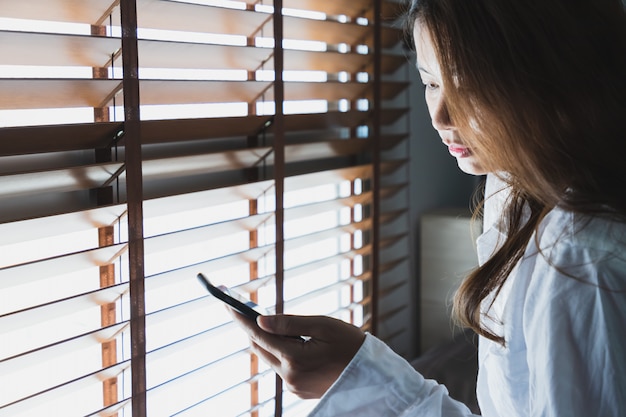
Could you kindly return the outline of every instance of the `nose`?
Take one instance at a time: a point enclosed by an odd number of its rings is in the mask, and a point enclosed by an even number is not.
[[[446,130],[450,130],[455,128],[449,114],[447,105],[444,97],[440,96],[430,104],[430,112],[432,124],[435,129],[439,131]]]

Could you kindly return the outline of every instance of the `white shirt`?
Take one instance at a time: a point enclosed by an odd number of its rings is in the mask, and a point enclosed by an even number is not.
[[[489,313],[495,320],[491,325],[505,334],[506,348],[481,337],[479,344],[479,367],[477,394],[482,415],[486,417],[547,416],[625,417],[626,411],[626,225],[597,218],[589,219],[555,208],[543,220],[537,235],[532,237],[522,258]],[[357,354],[311,413],[309,417],[386,417],[467,416],[472,415],[466,406],[450,397],[445,387],[423,377],[407,362],[369,333]],[[501,235],[498,227],[493,226],[480,236],[477,243],[480,263],[491,255]],[[537,243],[544,254],[538,254]]]

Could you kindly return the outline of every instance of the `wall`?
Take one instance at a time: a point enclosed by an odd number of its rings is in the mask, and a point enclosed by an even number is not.
[[[459,170],[455,160],[449,153],[431,124],[430,118],[424,100],[422,86],[416,69],[411,67],[411,76],[418,80],[412,85],[410,93],[411,109],[410,121],[411,125],[410,172],[411,184],[410,205],[411,215],[412,249],[414,266],[413,270],[415,275],[412,290],[416,300],[421,299],[419,284],[421,267],[420,262],[420,253],[421,249],[420,238],[421,229],[420,222],[425,213],[444,208],[452,208],[465,209],[469,212],[473,195],[481,179],[467,174]],[[420,339],[420,330],[416,328],[415,339],[416,346],[424,345]],[[419,316],[419,308],[414,311]],[[416,324],[419,328],[419,317]]]

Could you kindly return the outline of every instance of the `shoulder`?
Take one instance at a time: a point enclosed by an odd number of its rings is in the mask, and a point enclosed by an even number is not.
[[[522,304],[526,334],[540,334],[542,338],[548,337],[547,332],[561,333],[583,337],[598,331],[597,340],[607,340],[615,336],[621,339],[623,325],[626,321],[626,224],[603,218],[582,216],[555,208],[542,222],[535,238],[529,242],[528,249],[519,266],[518,296]]]
[[[516,293],[513,298],[520,301],[513,315],[522,331],[511,331],[509,340],[510,348],[525,352],[530,382],[529,401],[534,415],[623,415],[623,387],[626,368],[623,352],[623,329],[626,322],[626,224],[599,217],[590,217],[555,209],[547,215],[529,243],[527,252],[520,265],[520,274]],[[598,414],[597,404],[602,404],[603,411]],[[553,381],[567,381],[564,385]]]
[[[550,211],[541,222],[538,228],[538,235],[544,242],[549,243],[567,244],[582,247],[586,247],[590,246],[599,248],[610,249],[614,248],[615,244],[622,245],[626,244],[626,223],[620,222],[604,217],[580,214],[568,211],[557,207]],[[610,235],[611,239],[605,239]]]
[[[529,250],[526,255],[531,255],[533,250],[538,256],[537,264],[547,263],[559,275],[569,275],[587,283],[617,290],[626,290],[626,223],[602,217],[583,215],[556,208],[547,215],[539,226],[534,241],[529,243]]]

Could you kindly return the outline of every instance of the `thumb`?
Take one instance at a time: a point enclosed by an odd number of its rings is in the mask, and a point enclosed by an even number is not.
[[[274,315],[272,316],[259,316],[257,319],[257,323],[261,329],[267,332],[280,335],[289,336],[316,336],[316,333],[315,329],[319,329],[321,324],[320,322],[325,317],[309,316],[281,315]]]

